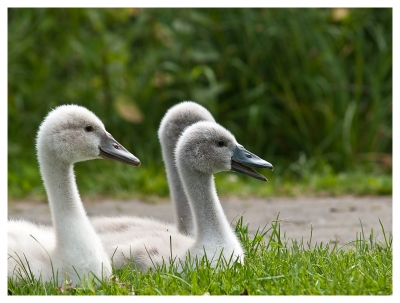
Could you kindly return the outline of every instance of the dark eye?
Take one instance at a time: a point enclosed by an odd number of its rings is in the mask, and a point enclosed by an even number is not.
[[[85,131],[88,132],[93,132],[94,130],[93,126],[89,125],[88,124],[85,128]]]
[[[221,140],[220,139],[217,143],[219,147],[221,147],[225,146],[225,142]]]

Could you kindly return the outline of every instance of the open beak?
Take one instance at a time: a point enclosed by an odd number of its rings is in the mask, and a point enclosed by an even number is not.
[[[132,154],[113,138],[112,135],[106,132],[102,137],[100,144],[98,147],[100,152],[99,155],[101,157],[107,159],[115,160],[129,165],[136,166],[140,166],[140,160]]]
[[[273,170],[273,165],[266,161],[260,158],[256,155],[248,151],[242,146],[238,145],[235,150],[233,155],[231,159],[231,170],[237,172],[248,175],[254,178],[264,181],[269,181],[265,177],[257,172],[250,167],[261,168],[268,168]]]

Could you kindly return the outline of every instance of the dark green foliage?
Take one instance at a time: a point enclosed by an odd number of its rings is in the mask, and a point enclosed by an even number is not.
[[[231,130],[239,142],[255,153],[274,164],[275,174],[288,178],[304,178],[303,167],[313,172],[359,170],[376,174],[391,173],[392,129],[392,9],[95,9],[32,9],[8,8],[8,163],[10,195],[14,197],[43,194],[35,157],[34,140],[40,122],[49,110],[60,104],[71,103],[84,105],[98,115],[110,133],[141,160],[147,176],[152,173],[163,178],[160,148],[156,134],[161,118],[169,107],[183,100],[193,100],[207,107],[219,123]],[[117,169],[112,165],[104,167],[104,173],[127,185],[118,185],[125,189],[140,178],[150,191],[165,196],[167,187],[159,187],[132,173],[125,179],[116,179]],[[98,164],[88,163],[77,168],[78,174],[95,170]],[[108,193],[102,186],[99,190],[83,187],[87,191],[99,194]]]

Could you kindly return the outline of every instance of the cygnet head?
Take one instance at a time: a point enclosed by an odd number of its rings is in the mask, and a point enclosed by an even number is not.
[[[112,137],[105,129],[104,125],[98,117],[86,108],[76,105],[63,105],[56,108],[50,112],[40,126],[37,136],[37,146],[38,156],[47,159],[51,158],[66,163],[74,163],[93,159],[104,158],[116,160],[134,166],[140,166],[140,161]]]
[[[213,174],[222,171],[230,170],[245,174],[264,181],[268,181],[265,177],[258,173],[250,167],[267,168],[273,169],[272,164],[260,158],[254,154],[248,151],[236,141],[235,137],[226,129],[220,125],[214,122],[202,121],[189,126],[182,134],[177,144],[175,156],[178,168],[183,166],[193,170],[208,174]]]
[[[158,135],[161,142],[168,148],[172,151],[175,147],[176,143],[180,136],[183,130],[187,127],[199,121],[215,121],[213,117],[209,111],[202,106],[194,102],[190,101],[184,101],[170,108],[164,116],[162,120],[158,131]]]

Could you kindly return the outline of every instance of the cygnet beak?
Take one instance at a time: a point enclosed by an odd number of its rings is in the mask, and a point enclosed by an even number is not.
[[[105,132],[101,139],[100,145],[98,147],[100,151],[99,156],[103,158],[108,159],[115,160],[129,165],[136,166],[140,166],[140,160],[123,147],[123,146],[112,137],[112,135],[107,132]]]
[[[234,171],[251,176],[252,177],[264,181],[269,181],[265,177],[249,167],[264,168],[268,168],[273,170],[273,165],[254,154],[248,151],[242,146],[238,145],[235,149],[233,155],[231,159],[231,170]]]

